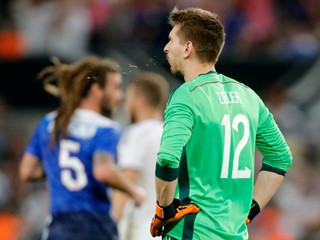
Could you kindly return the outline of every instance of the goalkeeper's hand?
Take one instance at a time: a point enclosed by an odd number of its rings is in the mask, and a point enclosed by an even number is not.
[[[150,232],[153,238],[154,237],[159,236],[162,234],[163,228],[166,224],[172,222],[177,221],[184,217],[185,215],[198,213],[201,210],[195,204],[191,204],[183,205],[182,207],[180,200],[178,199],[174,199],[172,203],[170,205],[166,207],[161,207],[157,202],[156,207],[156,213],[152,220],[152,222],[150,228]]]
[[[254,218],[255,217],[260,213],[260,207],[258,203],[253,199],[251,205],[250,211],[247,218],[245,222],[246,224],[250,224],[251,222]]]

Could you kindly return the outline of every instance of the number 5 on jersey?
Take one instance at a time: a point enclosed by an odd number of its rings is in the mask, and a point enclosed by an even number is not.
[[[72,153],[76,153],[80,151],[80,145],[78,142],[67,140],[61,140],[60,145],[59,166],[62,168],[61,173],[61,181],[64,186],[71,191],[76,191],[80,190],[86,186],[88,182],[87,176],[85,171],[85,167],[78,157],[69,155]],[[72,174],[72,170],[75,174],[73,178]]]
[[[250,135],[249,122],[246,116],[242,114],[236,115],[231,123],[230,115],[226,114],[223,118],[221,125],[225,127],[224,144],[223,161],[221,173],[221,178],[229,178],[229,164],[231,160],[230,157],[231,145],[232,131],[238,131],[239,124],[242,124],[244,128],[243,135],[241,139],[238,143],[235,149],[234,155],[232,160],[233,164],[232,173],[232,179],[241,178],[251,178],[251,170],[247,167],[243,170],[239,170],[239,162],[241,151],[243,150],[247,143]]]

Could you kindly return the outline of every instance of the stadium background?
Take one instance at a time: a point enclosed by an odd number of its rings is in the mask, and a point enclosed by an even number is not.
[[[121,64],[125,85],[133,74],[138,71],[154,71],[164,75],[168,80],[172,90],[180,85],[183,81],[170,75],[163,51],[170,28],[167,22],[168,14],[174,5],[181,7],[196,6],[217,12],[225,26],[227,35],[226,44],[217,66],[217,71],[241,81],[255,90],[264,100],[275,117],[291,148],[294,158],[294,163],[278,193],[266,208],[249,227],[252,240],[264,240],[319,239],[320,225],[320,174],[319,160],[320,150],[320,0],[134,0],[1,0],[0,9],[0,240],[25,239],[38,240],[45,222],[47,203],[45,184],[23,184],[19,181],[17,169],[23,150],[30,135],[41,115],[54,109],[58,101],[43,91],[41,82],[37,80],[37,73],[45,66],[50,64],[50,56],[57,56],[64,62],[70,62],[88,54],[113,57]],[[4,239],[1,235],[13,228],[13,232],[20,233],[21,237]],[[124,127],[128,122],[121,108],[115,116]],[[262,157],[257,153],[258,163]]]

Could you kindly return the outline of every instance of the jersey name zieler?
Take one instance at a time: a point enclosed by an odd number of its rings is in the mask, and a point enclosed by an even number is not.
[[[238,92],[231,91],[229,92],[224,91],[215,92],[218,97],[221,105],[222,104],[240,104],[241,102],[240,96]]]

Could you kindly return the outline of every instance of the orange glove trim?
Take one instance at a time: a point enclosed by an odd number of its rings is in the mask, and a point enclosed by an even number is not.
[[[163,220],[164,214],[162,206],[161,208],[157,203],[156,208],[156,213],[152,220],[152,222],[150,228],[150,232],[152,236],[152,237],[161,236],[163,229],[163,228],[167,223],[171,223],[172,222],[177,221],[184,217],[185,215],[198,213],[201,209],[194,204],[189,204],[181,206],[176,207],[176,214],[171,218],[165,221]]]

